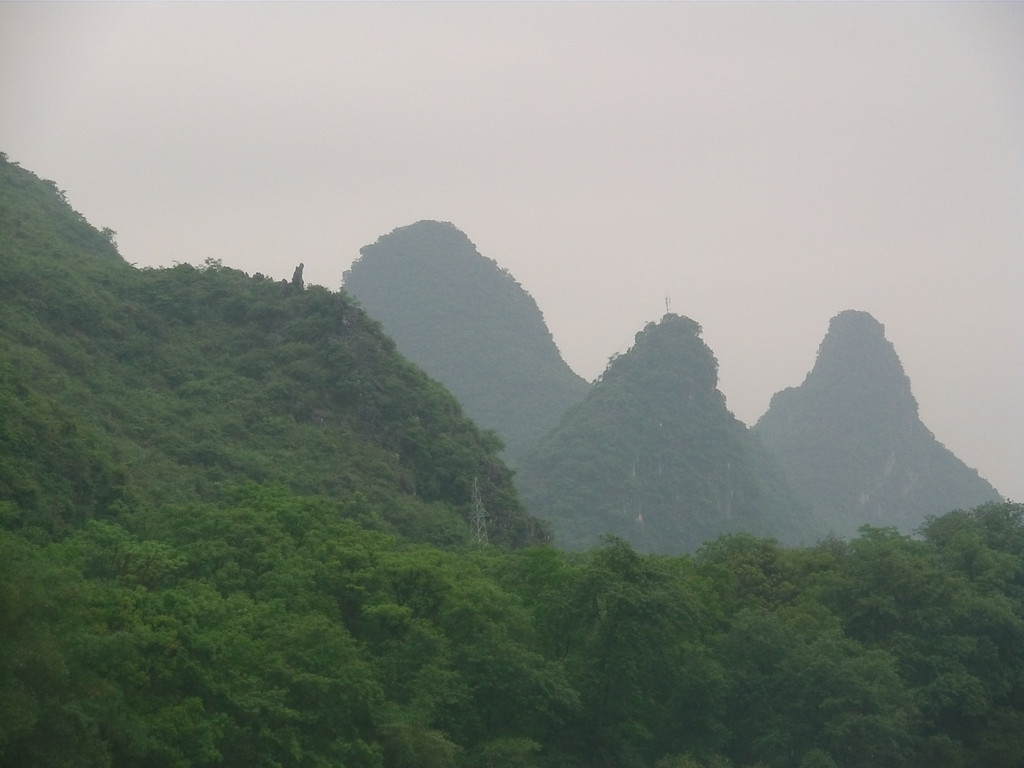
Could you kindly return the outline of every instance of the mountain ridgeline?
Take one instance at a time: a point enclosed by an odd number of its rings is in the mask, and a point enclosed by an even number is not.
[[[744,531],[794,542],[811,534],[810,520],[769,455],[727,409],[724,396],[717,388],[717,360],[700,337],[700,325],[690,319],[669,313],[637,334],[633,348],[612,360],[585,400],[570,411],[559,426],[524,460],[517,481],[528,507],[552,523],[557,544],[581,550],[594,546],[602,534],[614,534],[645,551],[669,552],[690,551],[724,533]]]
[[[361,256],[344,275],[344,287],[396,342],[399,351],[452,391],[472,418],[483,427],[496,430],[506,444],[506,456],[514,463],[556,425],[566,410],[583,398],[590,386],[570,369],[559,353],[536,302],[508,272],[480,254],[468,237],[448,222],[422,221],[397,229],[360,250]]]
[[[136,269],[120,259],[109,233],[98,232],[67,205],[57,188],[5,159],[0,162],[0,514],[7,526],[39,528],[51,535],[122,510],[220,499],[233,488],[251,483],[280,484],[298,493],[334,498],[344,512],[419,540],[451,543],[467,539],[474,484],[491,518],[489,539],[515,546],[544,537],[543,526],[522,507],[493,435],[479,431],[448,391],[398,354],[393,341],[344,294],[302,284],[300,270],[290,283],[247,274],[210,262],[199,268],[184,264],[168,269]]]
[[[480,255],[468,238],[451,224],[423,221],[397,229],[366,248],[345,276],[345,287],[395,339],[399,350],[452,390],[477,422],[494,429],[507,445],[518,487],[532,514],[552,523],[557,544],[573,548],[590,548],[605,534],[619,535],[641,550],[663,552],[689,551],[725,532],[746,531],[789,543],[814,541],[832,535],[852,536],[861,525],[891,525],[910,533],[931,515],[1000,498],[993,488],[937,442],[921,421],[902,366],[879,323],[864,312],[842,312],[823,342],[817,365],[801,388],[778,393],[755,429],[749,430],[729,412],[717,387],[717,364],[695,321],[669,314],[637,335],[635,347],[612,360],[600,380],[590,388],[565,365],[534,301],[504,269]]]
[[[70,208],[60,191],[0,155],[0,763],[4,768],[146,766],[150,768],[312,768],[761,768],[765,766],[914,768],[1024,766],[1024,504],[990,503],[928,519],[915,538],[884,526],[794,549],[748,532],[799,539],[816,514],[797,503],[755,437],[730,415],[717,385],[716,363],[695,322],[672,314],[646,327],[526,460],[523,480],[568,546],[584,547],[608,530],[655,551],[699,548],[691,555],[644,554],[614,536],[581,554],[546,545],[547,529],[521,504],[492,432],[478,430],[446,388],[399,355],[394,344],[346,294],[303,285],[301,265],[289,281],[248,275],[218,264],[139,270],[123,262],[110,231],[98,231]],[[905,376],[871,320],[854,315],[835,322],[810,381],[821,406],[806,419],[859,423],[835,408],[857,408],[864,442],[876,432],[890,442],[864,452],[865,478],[907,477],[902,437],[916,429]],[[790,404],[793,427],[801,426],[800,391],[780,395],[773,407]],[[474,534],[483,519],[489,545]]]
[[[796,489],[813,508],[828,531],[848,537],[864,524],[895,527],[912,533],[930,515],[1000,499],[995,489],[942,445],[919,418],[917,403],[893,345],[884,336],[884,326],[866,312],[847,310],[833,317],[814,366],[800,386],[778,392],[753,430],[774,453]]]

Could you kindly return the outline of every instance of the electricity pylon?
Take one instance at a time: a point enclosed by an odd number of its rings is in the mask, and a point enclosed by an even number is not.
[[[483,505],[479,488],[478,478],[474,478],[472,498],[472,508],[470,518],[473,544],[484,544],[488,543],[487,531],[486,530],[487,516],[486,511]]]

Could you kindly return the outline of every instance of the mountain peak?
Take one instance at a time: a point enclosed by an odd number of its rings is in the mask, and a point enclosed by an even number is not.
[[[361,256],[344,275],[344,288],[380,323],[404,355],[450,389],[468,413],[479,425],[495,430],[505,443],[509,460],[513,460],[551,429],[568,407],[581,400],[590,387],[565,364],[533,298],[504,268],[480,254],[468,237],[451,223],[425,220],[396,229],[361,249]]]
[[[901,423],[917,418],[918,407],[901,362],[892,343],[885,337],[885,326],[867,312],[855,310],[845,310],[832,318],[827,332],[819,347],[815,363],[801,387],[809,392],[828,393],[829,399],[845,401],[844,409],[852,413],[860,411],[864,416],[884,408],[888,417]],[[787,397],[790,390],[785,390],[773,397],[772,402],[778,397]]]
[[[867,312],[847,310],[832,318],[813,367],[799,387],[786,389],[773,396],[768,412],[758,422],[754,430],[777,456],[796,488],[837,533],[852,534],[861,524],[894,525],[908,532],[919,526],[926,516],[999,498],[994,489],[938,442],[919,418],[917,402],[894,346],[885,337],[884,326]]]
[[[717,393],[718,363],[712,351],[700,337],[702,329],[699,323],[687,317],[667,312],[658,323],[650,322],[634,336],[634,344],[625,355],[614,355],[601,378],[601,383],[607,386],[627,379],[635,384],[650,385],[657,391],[680,391]]]
[[[375,242],[360,249],[360,257],[353,266],[353,271],[365,260],[381,261],[390,260],[408,265],[415,264],[422,268],[429,268],[433,265],[446,263],[475,266],[477,261],[491,261],[480,256],[474,244],[466,234],[452,223],[433,220],[421,220],[414,223],[396,228],[390,232],[379,237]],[[351,270],[344,275],[346,281]]]
[[[786,539],[799,538],[798,510],[782,479],[744,427],[726,408],[725,398],[717,388],[717,360],[700,336],[701,326],[690,318],[668,313],[636,334],[634,346],[612,360],[587,397],[567,413],[560,425],[527,456],[519,472],[519,488],[533,513],[552,522],[558,544],[571,548],[592,547],[605,532],[621,536],[643,551],[688,552],[725,532],[744,530]]]
[[[884,335],[884,325],[872,316],[868,311],[848,309],[840,312],[830,320],[829,331],[853,330],[863,332],[870,332]]]
[[[830,319],[828,330],[819,348],[818,359],[815,367],[827,366],[841,360],[848,364],[862,363],[885,359],[889,362],[899,363],[895,350],[885,337],[885,326],[868,312],[857,310],[844,310]]]

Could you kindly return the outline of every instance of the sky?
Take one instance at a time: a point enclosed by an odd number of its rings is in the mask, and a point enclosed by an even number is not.
[[[360,248],[396,228],[425,218],[452,222],[534,296],[567,363],[592,380],[646,323],[670,310],[697,320],[720,365],[720,386],[733,413],[750,425],[767,409],[772,393],[802,383],[832,316],[845,309],[867,310],[883,323],[909,377],[924,421],[940,441],[1010,498],[1024,501],[1024,3],[546,3],[0,3],[0,152],[60,187],[93,225],[115,229],[122,256],[139,267],[219,259],[225,265],[286,280],[301,261],[306,281],[337,290]]]

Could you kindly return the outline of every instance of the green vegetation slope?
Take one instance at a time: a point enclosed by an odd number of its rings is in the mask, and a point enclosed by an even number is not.
[[[119,257],[108,234],[97,232],[65,203],[57,188],[5,159],[0,162],[0,500],[6,525],[35,527],[51,535],[89,520],[144,506],[218,499],[233,487],[251,482],[283,484],[298,494],[322,494],[413,538],[452,542],[466,538],[473,485],[477,481],[491,520],[491,540],[517,545],[544,536],[540,526],[520,505],[508,470],[498,458],[499,441],[475,427],[448,391],[398,354],[391,339],[343,294],[303,285],[299,275],[290,283],[247,274],[215,264],[138,271]]]
[[[217,266],[136,271],[49,186],[0,157],[0,765],[11,768],[203,767],[358,768],[860,768],[974,768],[1024,765],[1024,505],[994,503],[929,519],[915,539],[888,528],[864,528],[859,538],[791,549],[745,534],[720,537],[691,556],[644,555],[614,537],[581,555],[547,547],[465,546],[466,478],[477,477],[494,519],[491,540],[511,545],[530,538],[491,437],[469,424],[449,394],[399,357],[377,327],[340,294],[246,275]],[[665,319],[666,335],[645,330],[644,343],[665,343],[692,364],[676,371],[696,400],[721,400],[691,320]],[[608,382],[644,379],[620,360],[604,376]]]
[[[915,530],[929,514],[955,508],[966,508],[1001,497],[994,488],[941,444],[919,418],[917,403],[893,345],[884,337],[884,326],[866,312],[848,310],[834,317],[820,346],[815,365],[801,385],[778,392],[753,430],[776,456],[801,496],[814,507],[828,531],[850,536],[863,524],[895,526],[906,533]]]
[[[183,504],[116,523],[95,521],[59,542],[40,544],[0,529],[0,763],[9,768],[145,766],[429,768],[750,768],[802,766],[905,768],[1018,766],[1024,763],[1024,615],[1024,506],[995,504],[934,519],[917,540],[888,529],[869,529],[850,543],[833,540],[812,548],[790,549],[748,536],[724,537],[692,556],[641,555],[618,539],[580,556],[544,547],[512,551],[491,547],[454,552],[414,545],[340,518],[330,503],[256,488],[227,504]]]
[[[747,531],[791,541],[801,539],[810,528],[804,509],[797,503],[771,458],[728,410],[717,384],[717,360],[700,337],[700,325],[687,318],[668,313],[658,324],[648,323],[628,352],[613,359],[586,399],[568,413],[559,426],[524,460],[516,481],[530,509],[553,524],[556,542],[573,549],[595,546],[602,534],[617,534],[644,551],[671,552],[689,551],[725,532]]]
[[[467,236],[447,222],[423,221],[397,229],[360,250],[361,256],[344,275],[344,287],[397,342],[399,351],[453,391],[469,415],[482,426],[496,430],[506,444],[508,460],[515,462],[555,426],[568,408],[583,399],[589,387],[562,359],[535,301],[508,272],[480,254]]]

